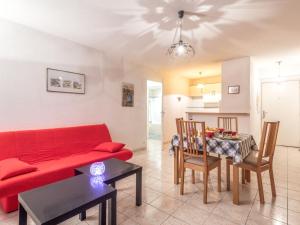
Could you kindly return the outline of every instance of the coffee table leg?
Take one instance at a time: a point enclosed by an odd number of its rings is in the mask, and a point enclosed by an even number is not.
[[[117,223],[117,205],[116,200],[117,192],[116,192],[111,199],[107,200],[109,201],[108,210],[108,225],[116,225]]]
[[[142,203],[142,170],[139,170],[136,174],[136,206],[140,206]]]
[[[19,204],[19,225],[27,225],[27,213],[21,204]]]
[[[111,214],[111,210],[110,210],[112,206],[111,205],[112,203],[110,198],[108,201],[108,211],[109,225],[112,224],[110,222]],[[116,186],[115,182],[111,182],[113,183],[110,183],[110,186],[114,188],[116,187]]]
[[[99,225],[106,225],[106,201],[104,202],[99,204]]]
[[[86,211],[82,211],[79,215],[80,222],[81,221],[82,221],[86,219]]]
[[[114,183],[113,181],[110,185],[114,188],[116,187],[115,181]]]

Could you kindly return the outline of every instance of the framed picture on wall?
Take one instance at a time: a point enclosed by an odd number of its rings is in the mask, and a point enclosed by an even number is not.
[[[134,105],[134,85],[129,83],[123,83],[122,86],[122,106],[125,107],[133,107]]]
[[[77,94],[85,94],[85,75],[83,74],[72,72],[60,70],[49,68],[47,68],[47,91],[50,92],[72,93]]]
[[[232,86],[228,86],[228,94],[239,94],[240,92],[240,85],[236,85]]]

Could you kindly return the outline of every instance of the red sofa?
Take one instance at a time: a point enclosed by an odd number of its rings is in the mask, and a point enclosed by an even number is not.
[[[37,171],[21,175],[4,180],[0,180],[0,204],[5,212],[10,212],[18,209],[17,195],[21,192],[40,186],[44,185],[73,176],[74,176],[74,168],[93,162],[110,158],[115,158],[123,160],[129,160],[132,156],[132,151],[124,148],[117,152],[113,153],[107,152],[93,151],[94,147],[101,143],[112,141],[108,128],[104,123],[100,125],[93,125],[73,127],[24,131],[0,132],[0,160],[16,157],[23,161],[34,165],[38,168]]]

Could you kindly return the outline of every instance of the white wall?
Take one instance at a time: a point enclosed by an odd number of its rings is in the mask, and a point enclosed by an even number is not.
[[[261,114],[260,110],[261,104],[261,90],[259,74],[259,68],[256,63],[254,59],[252,57],[252,66],[251,70],[252,72],[250,78],[250,107],[250,130],[251,134],[255,137],[256,141],[260,139],[261,125]]]
[[[170,139],[171,141],[173,135],[177,133],[175,119],[178,118],[182,117],[186,120],[186,106],[189,104],[190,98],[184,95],[178,94],[172,94],[168,95],[165,95],[163,99],[164,105],[164,128],[163,126],[164,132],[164,143],[170,142]],[[182,100],[178,101],[178,97],[182,98],[180,99]]]
[[[227,112],[248,113],[250,110],[250,78],[251,70],[250,57],[244,57],[242,58],[234,59],[223,62],[222,67],[222,98],[220,106],[220,112]],[[228,94],[228,87],[233,85],[240,85],[240,94]]]
[[[177,133],[175,119],[181,117],[186,118],[186,108],[189,104],[190,100],[190,97],[188,97],[189,89],[189,81],[186,77],[179,76],[176,74],[165,74],[163,81],[164,96],[163,97],[163,110],[164,114],[163,119],[163,136],[164,134],[163,141],[165,143],[170,142],[173,135]],[[180,101],[177,99],[180,98]]]
[[[0,131],[45,128],[101,123],[107,123],[109,127],[114,140],[126,143],[133,149],[146,147],[146,78],[159,79],[159,74],[139,66],[125,62],[120,58],[110,57],[97,51],[66,40],[36,31],[26,27],[2,20],[0,20],[0,125]],[[58,93],[51,93],[46,91],[46,67],[82,73],[86,74],[86,95]],[[121,83],[124,81],[135,84],[135,108],[121,108]]]

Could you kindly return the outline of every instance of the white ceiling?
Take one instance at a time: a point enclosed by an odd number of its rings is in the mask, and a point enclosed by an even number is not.
[[[61,37],[107,52],[111,52],[117,55],[123,56],[138,63],[168,71],[186,71],[199,71],[206,67],[212,68],[215,62],[237,57],[281,54],[290,51],[300,50],[300,0],[0,0],[0,17]],[[196,55],[193,59],[186,61],[170,60],[166,55],[166,51],[173,39],[178,11],[183,9],[188,11],[205,13],[206,17],[184,16],[184,40],[189,42],[195,47]]]

